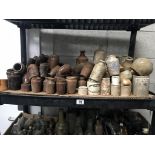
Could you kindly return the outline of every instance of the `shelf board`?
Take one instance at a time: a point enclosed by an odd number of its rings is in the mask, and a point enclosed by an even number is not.
[[[147,97],[138,97],[134,96],[126,97],[120,97],[104,96],[98,95],[100,96],[79,96],[78,94],[68,95],[59,95],[55,94],[49,95],[43,92],[39,93],[27,92],[18,91],[14,91],[6,90],[8,91],[1,92],[0,95],[0,103],[3,104],[8,104],[23,105],[44,106],[63,107],[85,108],[101,108],[114,109],[112,108],[119,109],[121,108],[126,109],[151,109],[149,110],[155,109],[155,97],[154,95],[150,95]],[[85,104],[77,104],[77,100],[83,100]]]

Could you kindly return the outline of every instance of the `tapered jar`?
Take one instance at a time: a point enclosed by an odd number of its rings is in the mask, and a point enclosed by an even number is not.
[[[53,78],[48,77],[47,79],[46,86],[46,93],[49,94],[54,94],[55,92],[55,79]]]
[[[66,78],[67,84],[67,93],[70,94],[75,94],[76,90],[77,82],[77,77],[75,76],[69,76]]]
[[[32,92],[37,93],[41,92],[42,88],[42,79],[39,77],[35,77],[31,79],[31,84]]]

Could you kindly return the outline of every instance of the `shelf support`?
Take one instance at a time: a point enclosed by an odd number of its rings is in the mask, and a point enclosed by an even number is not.
[[[21,64],[22,62],[25,66],[27,61],[26,46],[26,29],[24,28],[20,28],[20,36],[21,50]],[[20,105],[18,107],[19,110],[23,110],[23,112],[29,113],[29,106],[27,105],[22,105],[24,106]]]
[[[133,31],[131,31],[130,41],[128,54],[130,57],[134,57],[135,48],[136,40],[137,31],[135,30]]]

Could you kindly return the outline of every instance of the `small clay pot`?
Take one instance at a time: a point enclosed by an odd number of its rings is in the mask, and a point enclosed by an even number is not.
[[[131,70],[131,66],[133,62],[133,58],[131,57],[126,57],[122,63],[121,65],[122,65],[125,70]]]
[[[49,65],[50,69],[50,70],[59,64],[59,56],[55,55],[51,55],[48,60]]]
[[[21,91],[28,92],[31,90],[31,84],[27,83],[22,83],[21,86]]]
[[[56,84],[56,93],[60,95],[64,95],[66,92],[66,80],[62,79],[57,80],[59,79],[57,79]]]
[[[39,67],[40,77],[47,77],[49,69],[48,63],[41,63]]]
[[[68,64],[64,64],[64,65],[60,67],[57,74],[58,76],[61,75],[67,76],[71,74],[72,70],[70,65]]]
[[[80,78],[78,82],[78,87],[83,86],[87,86],[87,82],[84,77],[80,77]]]
[[[120,96],[121,90],[121,89],[120,85],[111,85],[111,95],[114,96]]]
[[[101,90],[100,83],[95,81],[91,79],[90,78],[87,82],[88,91],[88,95],[100,95]]]
[[[94,64],[88,62],[88,63],[85,64],[82,69],[80,75],[85,77],[87,79],[90,75],[93,69],[94,65]]]
[[[30,64],[27,69],[27,72],[30,80],[34,77],[38,77],[39,75],[39,70],[37,65],[35,64]]]
[[[85,51],[80,51],[80,55],[76,60],[76,64],[84,63],[88,62],[88,58],[85,56]]]
[[[8,89],[8,80],[6,79],[1,79],[0,82],[0,91],[4,91]]]
[[[58,65],[53,68],[51,70],[49,74],[51,77],[54,77],[57,73],[59,70],[60,66]]]
[[[55,79],[50,77],[47,78],[46,87],[46,93],[49,94],[54,94],[55,92]]]
[[[16,73],[17,72],[21,74],[24,74],[26,70],[26,69],[25,65],[21,63],[16,63],[13,65],[13,69]]]
[[[42,88],[42,79],[39,77],[35,77],[31,79],[31,84],[32,92],[37,93],[41,92]]]
[[[75,94],[76,90],[77,82],[77,77],[73,76],[69,76],[69,78],[68,76],[66,80],[67,82],[67,93],[70,94]]]

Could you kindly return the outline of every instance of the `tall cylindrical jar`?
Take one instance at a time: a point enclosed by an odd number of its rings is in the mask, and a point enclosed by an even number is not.
[[[31,84],[32,92],[37,93],[41,92],[42,88],[42,79],[39,77],[35,77],[31,79]]]
[[[103,78],[101,84],[101,95],[107,96],[110,95],[110,78]]]
[[[53,78],[48,77],[47,79],[46,86],[46,93],[49,94],[54,94],[55,92],[55,79]]]
[[[121,96],[127,97],[131,95],[131,85],[126,86],[122,85],[121,86]]]
[[[97,82],[101,82],[102,79],[106,72],[106,65],[105,61],[101,60],[100,59],[99,63],[95,64],[95,65],[90,75],[90,79],[91,79]]]
[[[87,84],[87,83],[84,77],[80,77],[79,81],[78,82],[78,86],[86,86]]]
[[[35,64],[30,64],[27,69],[27,71],[29,79],[30,80],[34,77],[38,77],[39,75],[39,70],[37,65]]]
[[[58,65],[59,63],[59,56],[55,55],[51,55],[48,60],[49,66],[50,70],[51,69]]]
[[[121,89],[120,85],[111,85],[111,95],[114,96],[120,96],[121,90]]]
[[[120,66],[119,61],[118,57],[117,59],[115,55],[111,55],[107,57],[106,62],[110,76],[119,75],[120,71]]]
[[[66,92],[66,80],[64,79],[60,79],[62,80],[57,80],[56,83],[56,93],[60,95],[64,95]]]
[[[49,69],[48,63],[41,63],[39,67],[40,77],[47,77]]]
[[[101,90],[100,83],[99,82],[95,82],[94,80],[89,79],[87,83],[88,91],[88,95],[100,95]]]
[[[150,80],[149,76],[133,76],[133,94],[136,96],[143,97],[147,97],[149,94],[149,86]]]
[[[76,90],[77,82],[77,77],[73,76],[69,76],[66,78],[67,84],[67,93],[70,94],[75,94]]]
[[[94,53],[94,59],[93,57],[94,64],[96,64],[101,60],[105,61],[106,55],[106,53],[104,51],[100,50],[96,50]]]
[[[43,92],[46,92],[46,84],[48,80],[48,77],[46,77],[43,82]]]

